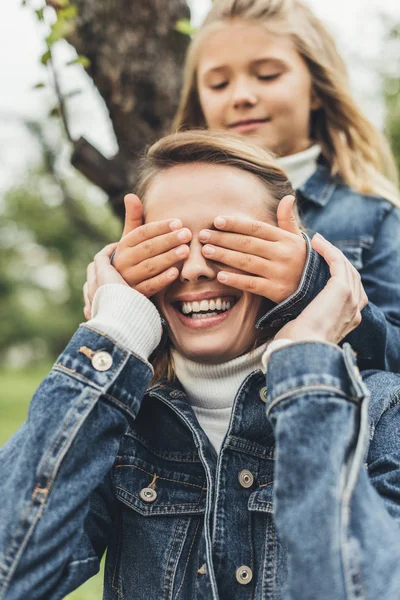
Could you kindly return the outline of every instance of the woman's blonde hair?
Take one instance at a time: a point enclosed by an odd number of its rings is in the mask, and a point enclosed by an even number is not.
[[[149,188],[156,177],[162,172],[173,167],[193,163],[201,163],[233,167],[252,174],[259,179],[269,193],[266,205],[266,219],[275,224],[278,204],[283,197],[295,193],[286,175],[276,162],[271,153],[264,150],[247,141],[243,137],[221,132],[202,130],[175,133],[162,138],[149,148],[141,164],[136,192],[145,205]],[[168,339],[156,350],[151,359],[154,369],[154,376],[153,381],[158,381],[161,377],[173,378],[173,366]]]
[[[353,99],[350,91],[346,67],[337,50],[334,40],[323,24],[308,7],[299,0],[216,0],[202,26],[192,41],[187,54],[180,103],[174,122],[174,130],[206,126],[197,89],[197,67],[200,50],[208,35],[226,22],[239,19],[262,25],[275,34],[289,35],[297,51],[307,65],[312,79],[313,93],[322,105],[312,113],[310,137],[320,144],[322,153],[329,163],[332,175],[339,175],[346,184],[361,193],[383,196],[400,208],[400,197],[397,190],[398,178],[395,162],[388,143],[384,137],[361,112]]]

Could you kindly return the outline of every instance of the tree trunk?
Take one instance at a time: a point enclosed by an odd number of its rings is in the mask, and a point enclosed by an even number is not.
[[[79,140],[75,145],[72,163],[96,184],[101,186],[110,196],[111,204],[118,215],[123,216],[122,198],[125,193],[134,190],[138,162],[146,146],[167,132],[178,103],[182,66],[189,38],[173,29],[178,19],[189,18],[189,9],[185,0],[120,0],[116,3],[109,0],[75,0],[79,13],[75,30],[69,39],[79,53],[86,56],[92,61],[88,71],[107,106],[119,147],[118,154],[110,162],[84,140]]]

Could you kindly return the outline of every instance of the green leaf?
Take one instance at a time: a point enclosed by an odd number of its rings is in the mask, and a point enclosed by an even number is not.
[[[41,59],[41,63],[44,65],[46,65],[49,61],[51,58],[51,52],[52,51],[48,50],[42,55]]]
[[[46,87],[46,84],[43,82],[40,82],[36,83],[33,87],[33,89],[41,89]]]
[[[193,27],[188,19],[181,19],[176,22],[175,26],[175,30],[184,35],[192,36],[197,30],[195,27]]]
[[[41,9],[35,10],[35,13],[38,19],[38,20],[43,21],[44,19],[44,10],[43,8]]]
[[[85,68],[86,68],[90,67],[91,63],[90,59],[87,57],[83,55],[79,55],[78,57],[66,63],[66,66],[77,65],[77,64],[81,65]]]
[[[78,7],[75,5],[69,5],[65,8],[61,8],[63,9],[58,10],[57,15],[58,15],[58,19],[63,20],[61,19],[68,20],[72,19],[76,17],[78,13]]]
[[[49,113],[49,117],[53,118],[62,116],[61,115],[61,111],[59,106],[57,105],[51,109]]]
[[[51,26],[51,33],[46,38],[46,42],[50,47],[56,42],[61,39],[63,39],[69,35],[74,29],[74,25],[70,22],[63,20],[58,20]]]

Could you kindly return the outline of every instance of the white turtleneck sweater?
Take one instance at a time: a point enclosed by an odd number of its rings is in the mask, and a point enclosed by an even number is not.
[[[221,364],[207,364],[191,361],[175,350],[172,351],[172,355],[176,374],[186,394],[200,424],[218,453],[229,425],[234,399],[240,386],[250,373],[261,368],[262,364],[262,357],[268,344],[263,345],[246,354]]]
[[[277,161],[279,165],[286,173],[292,185],[295,190],[299,189],[315,171],[317,167],[317,161],[322,149],[317,143],[306,150],[302,152],[287,156],[278,158]]]

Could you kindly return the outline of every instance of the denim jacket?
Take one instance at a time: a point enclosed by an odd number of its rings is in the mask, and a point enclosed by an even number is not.
[[[398,441],[400,418],[400,374],[369,372],[362,383],[350,345],[341,350],[331,344],[299,343],[277,350],[271,356],[266,377],[256,370],[243,382],[236,395],[230,423],[219,457],[200,426],[179,384],[161,383],[147,390],[152,373],[150,365],[87,326],[82,325],[35,394],[25,423],[0,452],[0,600],[59,600],[98,571],[100,558],[108,546],[105,570],[105,600],[265,600],[397,600],[400,593],[400,449]]]
[[[326,164],[319,164],[317,170],[297,192],[301,220],[310,238],[317,231],[340,249],[359,272],[369,301],[362,313],[362,324],[343,341],[350,343],[357,354],[360,369],[377,369],[400,372],[400,212],[394,205],[382,198],[363,195],[356,192],[331,175]],[[326,284],[330,276],[327,264],[315,251],[311,250],[308,239],[308,258],[302,280],[298,289],[292,296],[279,305],[270,304],[268,312],[259,322],[259,326],[280,328],[288,319],[295,318]]]

